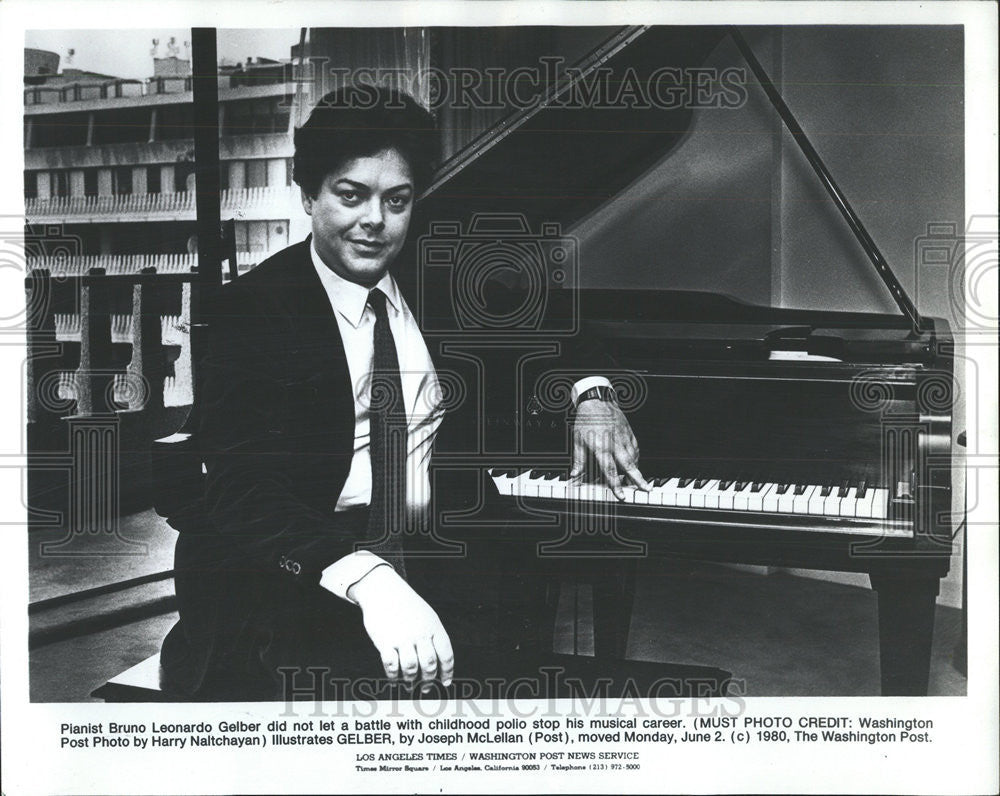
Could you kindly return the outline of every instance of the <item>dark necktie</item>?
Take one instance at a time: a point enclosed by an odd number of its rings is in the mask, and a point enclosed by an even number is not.
[[[368,524],[368,543],[365,547],[389,562],[402,577],[406,576],[402,553],[401,537],[406,520],[405,513],[407,436],[406,415],[397,353],[387,314],[385,294],[376,287],[369,294],[368,302],[375,315],[373,338],[374,348],[373,366],[370,383],[370,413],[371,500]]]

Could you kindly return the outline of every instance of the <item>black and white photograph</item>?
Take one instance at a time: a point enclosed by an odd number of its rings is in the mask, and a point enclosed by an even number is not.
[[[996,679],[996,154],[996,59],[996,9],[984,4],[899,4],[620,3],[438,4],[424,14],[398,3],[298,5],[286,18],[268,3],[223,6],[229,13],[81,14],[72,25],[14,3],[22,29],[5,71],[6,160],[23,146],[23,181],[4,190],[5,374],[11,394],[4,473],[16,505],[5,500],[4,747],[29,713],[57,772],[42,779],[61,792],[473,791],[978,792],[996,785]],[[250,768],[294,765],[336,754],[329,779],[250,778]],[[809,780],[805,761],[780,780],[761,760],[816,759],[831,778]],[[242,771],[190,779],[215,757]],[[760,754],[756,774],[713,770]],[[942,768],[922,784],[916,772],[934,758]],[[689,767],[673,785],[663,765]]]

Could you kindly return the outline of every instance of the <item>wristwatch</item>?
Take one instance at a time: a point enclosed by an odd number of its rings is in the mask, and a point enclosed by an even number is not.
[[[579,397],[576,403],[576,407],[588,400],[600,400],[617,405],[617,397],[613,388],[606,386],[595,386],[584,391]]]

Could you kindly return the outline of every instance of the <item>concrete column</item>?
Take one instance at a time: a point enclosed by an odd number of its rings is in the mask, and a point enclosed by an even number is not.
[[[88,114],[88,119],[87,136],[86,145],[89,146],[93,145],[94,119],[94,113],[92,112]]]
[[[149,142],[151,143],[157,140],[156,138],[157,134],[158,110],[155,106],[151,112],[151,116],[149,136]]]
[[[98,196],[109,196],[113,194],[112,185],[112,173],[110,168],[100,168],[98,171]]]
[[[284,187],[286,184],[286,162],[284,158],[278,159],[269,159],[267,162],[267,187]]]
[[[33,118],[28,116],[24,129],[24,145],[27,150],[33,147]]]
[[[175,193],[174,182],[174,165],[161,165],[161,193]]]
[[[138,166],[132,168],[132,194],[143,195],[148,193],[147,180],[147,171],[145,166]]]
[[[229,190],[243,190],[245,187],[245,163],[242,161],[231,161],[229,164]]]
[[[84,174],[83,170],[71,170],[69,175],[70,183],[70,196],[77,197],[85,195],[85,189]]]

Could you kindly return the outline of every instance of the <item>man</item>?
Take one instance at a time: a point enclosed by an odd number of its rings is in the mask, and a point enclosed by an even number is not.
[[[202,361],[199,443],[208,473],[200,528],[181,533],[174,558],[181,619],[165,640],[161,660],[164,686],[196,699],[281,699],[297,688],[293,674],[318,666],[342,678],[376,674],[426,688],[436,679],[449,686],[456,666],[452,640],[433,608],[408,584],[400,541],[402,525],[428,522],[430,453],[443,414],[433,360],[391,270],[405,242],[415,198],[429,183],[438,139],[432,117],[404,93],[366,88],[365,103],[352,105],[350,90],[323,98],[295,138],[294,176],[313,235],[275,255],[223,289],[211,317],[208,351]],[[636,466],[636,443],[622,413],[606,393],[607,382],[598,378],[576,385],[587,397],[576,410],[597,433],[576,435],[573,471],[580,476],[589,453],[620,495],[619,469],[641,488],[648,488]]]

